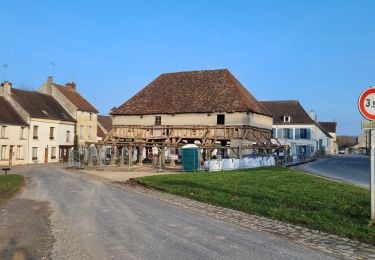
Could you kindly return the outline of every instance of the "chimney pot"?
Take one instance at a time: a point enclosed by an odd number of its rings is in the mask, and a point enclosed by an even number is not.
[[[74,82],[67,82],[65,85],[65,86],[70,88],[74,90],[76,90],[76,83]]]
[[[3,81],[5,82],[1,83],[1,87],[3,88],[3,94],[5,99],[8,99],[12,91],[11,92],[12,87],[12,83],[11,83],[7,81]]]

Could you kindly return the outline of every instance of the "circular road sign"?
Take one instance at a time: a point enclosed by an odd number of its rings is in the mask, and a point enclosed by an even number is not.
[[[375,89],[374,87],[366,89],[359,97],[358,104],[359,110],[364,117],[369,120],[375,120]]]

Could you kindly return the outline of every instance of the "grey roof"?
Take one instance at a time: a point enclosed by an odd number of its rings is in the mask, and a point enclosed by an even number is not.
[[[35,118],[39,118],[64,121],[75,122],[76,120],[70,116],[68,112],[51,96],[39,92],[33,91],[29,91],[16,89],[12,88],[12,97],[29,113],[31,117]]]

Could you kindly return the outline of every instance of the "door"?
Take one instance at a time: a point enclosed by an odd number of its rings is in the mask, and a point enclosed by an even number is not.
[[[45,163],[48,163],[48,148],[45,148]]]
[[[9,151],[9,166],[12,166],[13,164],[13,147],[11,144]]]

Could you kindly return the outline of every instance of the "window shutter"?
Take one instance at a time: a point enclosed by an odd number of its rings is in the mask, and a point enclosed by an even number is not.
[[[300,139],[300,130],[301,129],[297,128],[295,130],[295,139]]]
[[[306,137],[306,139],[309,139],[307,140],[311,139],[311,129],[308,128],[306,132],[307,132]]]
[[[276,128],[272,128],[272,137],[275,138],[276,138]]]
[[[277,134],[277,138],[283,138],[283,134],[282,136],[283,132],[282,130],[284,129],[280,128],[279,128]]]

